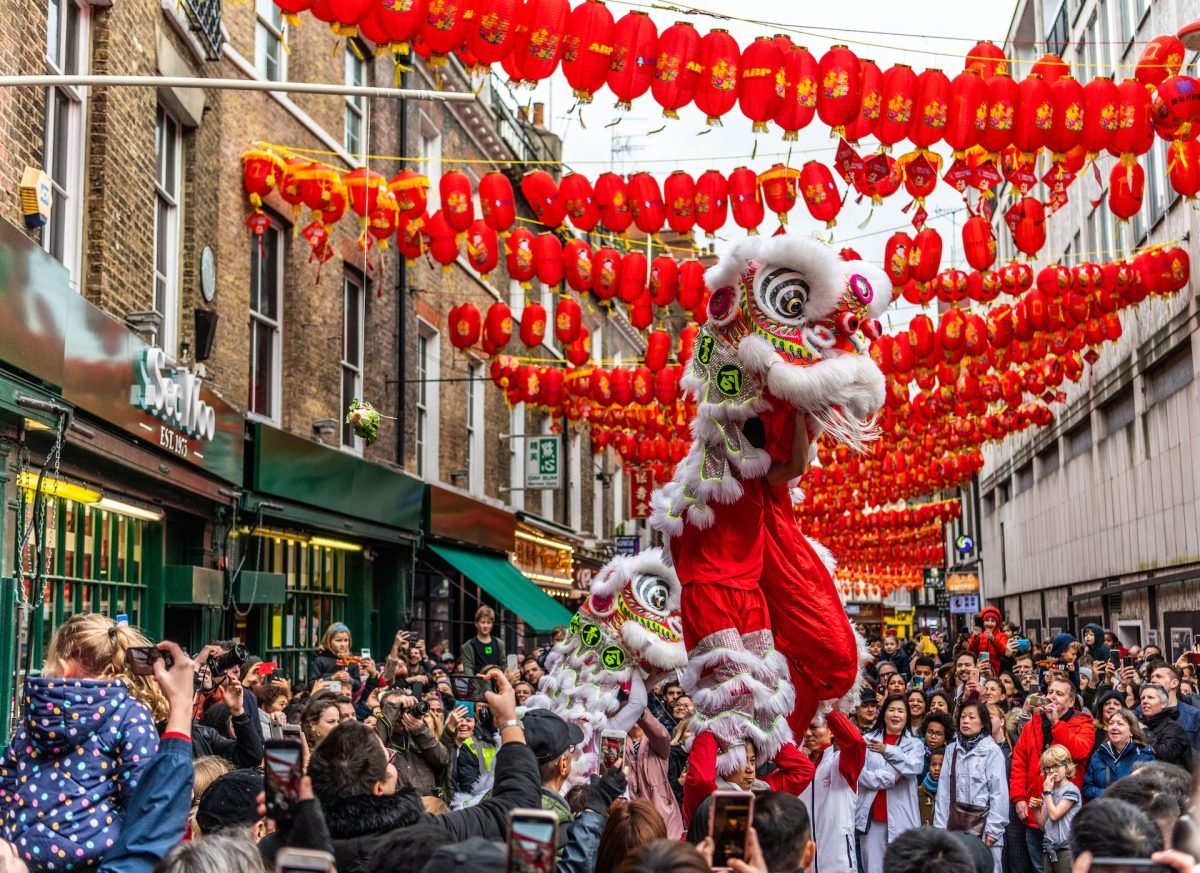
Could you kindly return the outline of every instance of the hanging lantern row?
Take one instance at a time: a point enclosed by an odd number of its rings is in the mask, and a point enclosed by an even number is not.
[[[618,20],[601,0],[589,0],[573,8],[562,0],[274,0],[289,15],[308,11],[343,34],[356,31],[372,42],[407,52],[409,45],[437,66],[453,53],[475,73],[499,63],[512,82],[532,84],[547,78],[560,68],[579,101],[588,102],[607,85],[623,110],[649,91],[668,119],[691,102],[715,125],[736,106],[760,133],[773,121],[789,140],[815,119],[854,141],[873,134],[886,148],[907,138],[919,150],[945,139],[958,151],[987,138],[989,151],[997,152],[1012,142],[1031,152],[1042,146],[1064,153],[1083,134],[1089,114],[1097,113],[1091,126],[1106,133],[1108,86],[1100,102],[1086,99],[1083,85],[1071,78],[1069,65],[1054,53],[1044,56],[1020,84],[1011,78],[1003,50],[987,41],[976,45],[967,55],[964,73],[952,80],[940,69],[917,71],[899,63],[885,71],[839,44],[818,58],[785,35],[761,36],[743,48],[724,28],[701,35],[689,21],[678,22],[660,31],[646,12],[630,11]],[[1196,108],[1181,72],[1184,45],[1174,36],[1161,36],[1147,45],[1129,81],[1143,92],[1112,118],[1112,133],[1125,129],[1125,108],[1134,108],[1132,141],[1157,131],[1169,139],[1189,139]]]

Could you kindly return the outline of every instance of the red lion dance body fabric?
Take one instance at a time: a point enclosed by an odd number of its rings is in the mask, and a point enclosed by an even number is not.
[[[669,484],[655,494],[652,523],[663,536],[682,585],[681,608],[688,662],[683,681],[696,706],[697,742],[706,731],[716,739],[719,772],[726,775],[743,767],[746,741],[753,742],[760,758],[773,758],[780,748],[806,729],[821,701],[844,697],[854,685],[859,667],[859,640],[847,618],[831,577],[832,558],[801,533],[794,515],[792,483],[769,484],[768,472],[790,465],[796,426],[806,427],[811,458],[821,434],[860,449],[878,434],[872,419],[884,400],[884,377],[865,352],[868,338],[878,336],[878,317],[891,301],[893,288],[883,272],[860,261],[846,261],[816,239],[787,235],[741,240],[705,277],[711,293],[705,326],[700,330],[683,384],[699,403],[692,448]]]

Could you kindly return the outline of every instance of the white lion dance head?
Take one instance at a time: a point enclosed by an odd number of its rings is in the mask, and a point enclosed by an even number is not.
[[[604,729],[628,730],[640,718],[646,703],[647,687],[687,664],[680,615],[680,587],[675,572],[665,563],[660,549],[651,549],[634,556],[613,558],[591,581],[590,595],[572,619],[568,636],[554,648],[547,660],[547,675],[540,681],[538,693],[527,701],[527,708],[545,708],[580,726],[585,737],[577,751],[571,782],[581,782],[597,771],[599,736]]]

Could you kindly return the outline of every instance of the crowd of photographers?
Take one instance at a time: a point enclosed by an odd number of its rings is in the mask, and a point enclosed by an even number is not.
[[[0,761],[0,873],[18,870],[197,873],[201,871],[337,870],[343,873],[546,870],[580,873],[663,871],[938,873],[1118,873],[1110,857],[1193,873],[1199,840],[1190,818],[1193,757],[1200,748],[1195,671],[1187,655],[1170,664],[1154,646],[1128,651],[1100,627],[1089,624],[1080,641],[1062,633],[1044,646],[1018,637],[995,608],[986,608],[973,635],[873,639],[853,712],[832,711],[767,762],[748,745],[744,770],[721,777],[711,733],[694,738],[692,702],[676,681],[662,682],[602,773],[579,785],[569,777],[581,730],[549,711],[524,707],[544,674],[547,649],[511,657],[493,631],[494,615],[484,607],[476,614],[476,634],[456,653],[400,632],[383,658],[353,647],[350,628],[331,624],[301,683],[231,642],[207,646],[193,658],[169,641],[153,646],[133,628],[96,614],[75,615],[55,632],[41,675],[26,680],[21,724]],[[550,852],[511,858],[522,816],[554,833]],[[753,793],[752,813],[739,815],[724,801]]]

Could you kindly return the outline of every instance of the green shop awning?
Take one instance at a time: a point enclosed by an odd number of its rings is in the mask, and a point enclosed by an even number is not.
[[[555,627],[569,625],[572,614],[525,576],[507,559],[447,546],[430,544],[432,551],[518,616],[537,633],[551,633]]]

